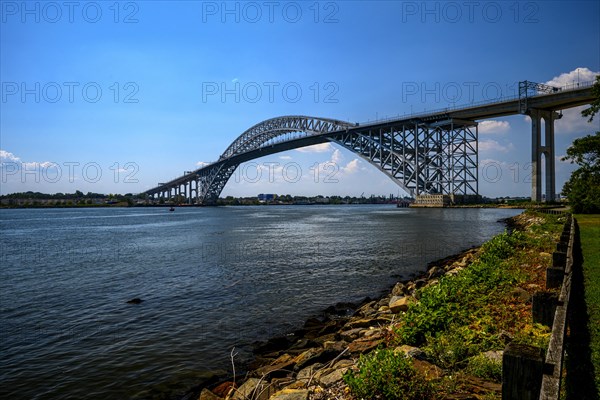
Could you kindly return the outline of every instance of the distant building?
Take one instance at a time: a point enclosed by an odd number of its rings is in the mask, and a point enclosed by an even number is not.
[[[274,201],[277,197],[277,195],[275,194],[262,194],[262,193],[258,195],[258,200],[261,202],[269,202]]]

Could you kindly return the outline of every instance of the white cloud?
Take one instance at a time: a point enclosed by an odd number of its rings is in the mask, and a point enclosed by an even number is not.
[[[38,162],[35,161],[31,162],[24,162],[18,157],[12,153],[4,150],[0,150],[0,161],[3,165],[7,163],[16,164],[16,168],[20,168],[26,171],[30,171],[42,169],[47,169],[60,167],[57,163],[48,161]]]
[[[346,174],[352,174],[358,171],[359,170],[359,166],[360,160],[357,158],[351,161],[344,167],[342,167],[342,172]]]
[[[13,153],[4,150],[0,150],[0,162],[19,162],[20,160],[20,158],[15,156]]]
[[[509,121],[486,120],[479,123],[478,128],[478,133],[485,134],[499,134],[507,132],[511,129]]]
[[[595,76],[600,74],[600,72],[594,72],[587,68],[583,67],[579,67],[572,71],[565,73],[563,73],[549,81],[545,83],[550,86],[561,87],[571,85],[576,85],[578,82],[583,83],[587,82],[591,82],[595,80]]]
[[[199,161],[195,164],[195,165],[199,167],[203,167],[210,164],[209,162]]]
[[[335,148],[332,153],[330,160],[326,164],[334,164],[339,168],[339,172],[344,175],[349,175],[354,173],[358,171],[360,166],[360,160],[357,158],[355,158],[349,162],[344,166],[344,156],[340,149]]]
[[[328,142],[326,143],[318,144],[305,147],[296,149],[296,151],[302,152],[305,153],[319,153],[328,152],[332,150],[334,148],[330,145],[332,144]]]
[[[343,160],[343,156],[340,151],[339,149],[335,149],[332,154],[331,158],[331,162],[338,164]]]
[[[497,141],[488,139],[489,140],[479,140],[479,152],[496,152],[507,153],[514,150],[514,146],[511,142],[506,145],[501,144]]]
[[[33,170],[41,168],[46,169],[51,168],[55,168],[60,167],[57,163],[45,161],[43,162],[25,162],[21,163],[22,168],[26,170]],[[127,170],[122,170],[125,171]]]
[[[562,118],[555,121],[555,133],[584,133],[594,131],[600,129],[600,121],[594,120],[592,124],[588,123],[586,118],[581,115],[581,111],[588,106],[582,106],[564,110]],[[584,67],[580,67],[566,73],[563,73],[547,82],[545,84],[558,87],[571,86],[575,86],[579,83],[593,82],[596,76],[600,74],[600,72],[596,72]]]

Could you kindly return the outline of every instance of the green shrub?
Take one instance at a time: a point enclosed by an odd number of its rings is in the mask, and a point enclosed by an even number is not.
[[[358,371],[349,370],[344,376],[344,380],[354,395],[360,399],[391,399],[406,400],[431,398],[433,391],[433,386],[414,367],[411,359],[402,353],[396,354],[390,349],[379,349],[365,356],[361,356],[357,363]]]
[[[462,368],[466,366],[466,360],[473,355],[498,347],[496,336],[491,335],[483,330],[477,330],[467,326],[458,326],[452,325],[448,330],[437,334],[434,336],[428,336],[426,345],[423,349],[429,358],[437,365],[443,368],[451,369]]]
[[[528,345],[538,347],[545,349],[547,348],[550,340],[551,332],[551,328],[541,324],[536,323],[532,324],[526,324],[522,329],[515,333],[513,340],[515,343]]]
[[[484,379],[488,380],[492,380],[497,382],[501,382],[502,378],[502,363],[491,359],[482,354],[469,358],[467,366],[466,371],[474,376]]]
[[[517,282],[517,276],[501,267],[503,262],[524,242],[523,234],[517,233],[510,235],[504,233],[495,237],[484,245],[480,258],[456,276],[448,276],[441,278],[437,285],[430,286],[421,290],[418,303],[411,305],[403,317],[403,323],[396,333],[401,342],[412,345],[421,345],[427,336],[447,329],[452,324],[470,324],[474,317],[474,312],[482,307],[491,300],[498,298],[504,289]]]

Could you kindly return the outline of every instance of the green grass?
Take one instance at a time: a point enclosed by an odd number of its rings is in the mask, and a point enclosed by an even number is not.
[[[585,300],[589,319],[588,326],[590,337],[590,343],[592,363],[595,371],[595,380],[597,392],[600,393],[600,215],[596,214],[594,215],[576,215],[580,231],[581,246],[584,260],[583,265],[583,269],[585,293]]]

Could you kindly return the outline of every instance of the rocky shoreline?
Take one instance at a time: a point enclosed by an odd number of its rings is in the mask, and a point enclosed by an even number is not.
[[[407,309],[409,304],[418,300],[417,289],[436,284],[441,276],[456,274],[467,266],[479,251],[478,246],[448,257],[431,262],[427,266],[426,272],[411,279],[398,282],[380,298],[374,299],[367,298],[358,304],[339,303],[324,310],[321,315],[308,319],[302,328],[283,336],[272,338],[265,342],[254,344],[254,361],[249,364],[241,376],[227,376],[215,377],[201,386],[194,388],[184,396],[181,400],[243,400],[247,399],[270,400],[288,400],[325,399],[343,395],[343,374],[354,366],[357,358],[386,343],[396,314]],[[416,368],[433,379],[442,375],[441,369],[425,360],[424,354],[420,349],[408,346],[402,346],[397,349],[412,357]],[[485,386],[484,381],[475,383]],[[489,387],[493,392],[499,388]],[[511,228],[511,223],[502,220]]]

